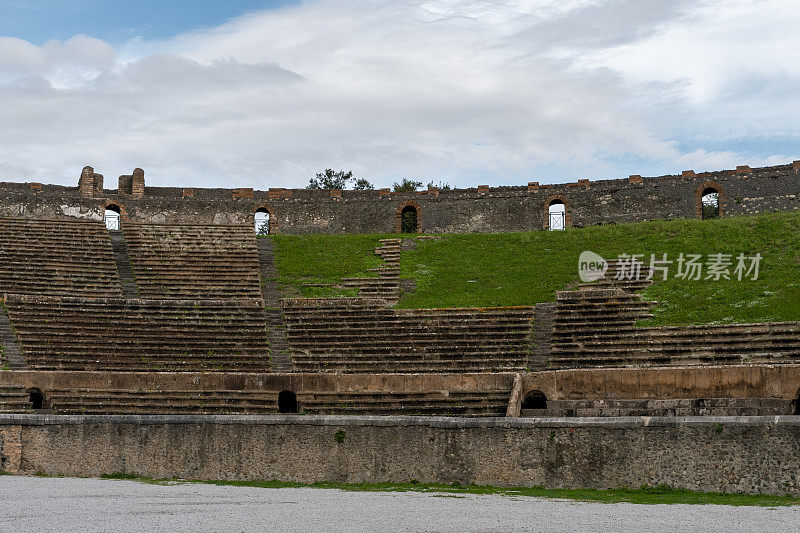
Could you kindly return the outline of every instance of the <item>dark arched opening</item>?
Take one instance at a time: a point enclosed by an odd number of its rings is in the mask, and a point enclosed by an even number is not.
[[[298,407],[296,395],[293,391],[285,390],[280,392],[278,396],[278,409],[279,413],[298,413]]]
[[[548,230],[553,231],[564,230],[566,225],[566,207],[563,201],[557,199],[550,202],[548,209]]]
[[[791,402],[792,406],[792,413],[795,415],[800,415],[800,391],[799,389],[795,399]]]
[[[538,390],[534,390],[527,393],[522,403],[521,407],[523,410],[530,409],[547,409],[547,400],[546,396],[542,391]]]
[[[105,223],[108,230],[112,231],[116,231],[120,230],[120,223],[121,211],[120,207],[115,204],[110,204],[105,208],[104,217]]]
[[[32,409],[37,410],[43,409],[44,405],[44,396],[41,390],[37,388],[30,388],[26,391],[29,397],[29,401]]]
[[[701,196],[701,201],[702,219],[715,219],[720,217],[719,193],[714,187],[709,187],[704,189]]]
[[[260,208],[256,210],[254,215],[255,221],[255,230],[257,235],[266,235],[270,233],[270,215],[269,211],[265,208]]]
[[[416,207],[410,205],[403,208],[401,214],[401,233],[418,233],[418,215]]]

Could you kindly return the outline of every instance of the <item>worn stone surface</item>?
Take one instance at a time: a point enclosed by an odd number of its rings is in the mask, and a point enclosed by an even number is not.
[[[278,189],[247,191],[228,189],[191,189],[145,186],[143,172],[138,186],[138,173],[123,178],[119,189],[102,189],[102,176],[98,179],[90,167],[83,182],[84,188],[49,185],[33,188],[27,183],[0,183],[0,216],[35,218],[62,218],[73,217],[102,220],[104,207],[113,202],[121,208],[123,228],[126,222],[157,223],[250,224],[257,208],[269,209],[271,230],[289,234],[390,233],[398,231],[396,214],[406,205],[417,206],[421,231],[431,233],[523,231],[540,230],[546,227],[545,214],[550,201],[555,197],[565,202],[568,225],[577,227],[605,223],[633,222],[646,220],[700,217],[700,193],[709,186],[720,191],[721,216],[751,214],[800,209],[800,163],[769,167],[641,178],[591,181],[587,180],[565,184],[422,191],[398,194],[385,191],[338,191],[294,189]]]
[[[436,482],[506,486],[583,487],[610,488],[665,484],[694,490],[755,493],[800,494],[800,417],[740,417],[565,419],[516,419],[502,418],[281,416],[254,417],[142,416],[99,417],[95,416],[0,415],[0,426],[21,428],[22,451],[19,472],[28,473],[40,471],[52,475],[91,476],[120,471],[152,476],[212,479],[274,479],[303,482],[327,481],[352,482]]]

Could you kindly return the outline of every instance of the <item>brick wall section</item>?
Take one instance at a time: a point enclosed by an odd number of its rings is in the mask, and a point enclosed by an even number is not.
[[[295,371],[336,372],[453,372],[510,371],[524,370],[529,359],[533,313],[533,307],[398,310],[387,307],[385,300],[358,298],[336,298],[332,299],[284,299],[284,314]]]
[[[417,204],[421,231],[427,233],[495,232],[540,230],[545,228],[547,199],[558,195],[564,198],[570,225],[580,227],[604,223],[699,217],[697,190],[709,181],[718,184],[724,193],[723,214],[728,216],[800,209],[800,163],[779,166],[652,177],[632,177],[623,179],[580,181],[568,184],[522,186],[420,191],[415,193],[394,193],[387,191],[341,191],[341,195],[333,196],[326,190],[286,189],[254,190],[251,194],[234,194],[234,189],[209,189],[195,188],[191,197],[185,197],[184,188],[144,187],[142,198],[122,193],[118,190],[96,190],[94,178],[80,182],[88,192],[82,196],[81,188],[46,185],[34,192],[27,183],[0,183],[0,216],[20,216],[45,219],[78,217],[102,220],[104,206],[110,203],[125,203],[130,221],[144,223],[251,224],[256,206],[270,204],[271,220],[282,234],[392,233],[397,231],[397,213],[408,203]]]
[[[665,485],[699,491],[783,494],[800,495],[797,472],[800,467],[800,438],[795,417],[699,418],[629,418],[554,420],[387,417],[380,419],[355,416],[340,417],[292,416],[256,417],[102,417],[98,416],[58,417],[0,415],[2,432],[19,431],[22,460],[15,472],[29,475],[38,471],[55,476],[93,476],[122,471],[159,478],[276,480],[300,482],[401,483],[414,479],[424,483],[450,483],[502,486],[540,486],[548,488],[615,488]],[[345,436],[340,443],[333,437],[338,431]]]

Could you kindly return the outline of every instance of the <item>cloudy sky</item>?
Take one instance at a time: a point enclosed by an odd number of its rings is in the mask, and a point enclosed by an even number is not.
[[[404,176],[466,187],[479,184],[506,185],[659,174],[784,163],[800,158],[800,4],[795,0],[515,0],[395,0],[221,1],[46,0],[38,2],[0,0],[0,180],[76,184],[81,167],[88,164],[105,175],[108,188],[138,165],[146,170],[148,186],[300,187],[323,168],[346,169],[383,187]]]

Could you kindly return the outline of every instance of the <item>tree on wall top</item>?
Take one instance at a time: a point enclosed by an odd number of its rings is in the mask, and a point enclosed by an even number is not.
[[[355,180],[353,190],[374,190],[374,186],[366,179],[362,178]]]
[[[331,169],[327,169],[323,172],[317,173],[315,177],[310,179],[306,189],[332,189],[341,190],[346,189],[349,182],[354,182],[353,190],[371,190],[375,188],[367,179],[361,178],[357,179],[353,177],[353,171],[346,172],[342,170],[338,171],[334,171]]]
[[[417,191],[422,185],[421,181],[410,180],[406,178],[403,178],[402,182],[398,183],[396,181],[393,185],[393,189],[395,193],[413,192]]]

